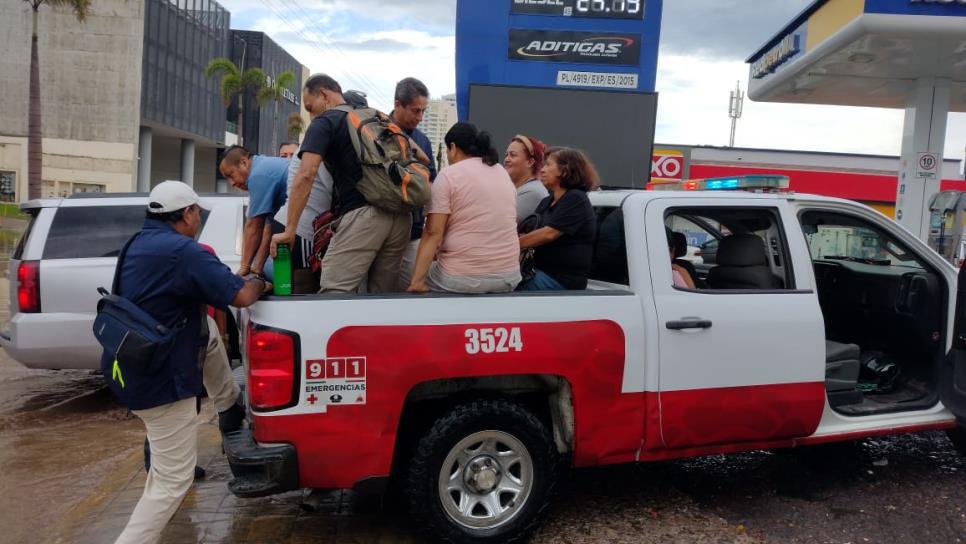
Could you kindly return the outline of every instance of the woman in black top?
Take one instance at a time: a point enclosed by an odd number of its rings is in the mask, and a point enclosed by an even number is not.
[[[593,247],[596,234],[596,216],[586,193],[597,188],[598,177],[595,169],[582,151],[566,148],[554,148],[547,153],[545,165],[540,172],[540,179],[551,195],[540,203],[534,213],[540,217],[540,227],[520,237],[520,249],[535,248],[535,264],[536,272],[533,278],[521,284],[517,290],[581,290],[586,288],[593,258]]]

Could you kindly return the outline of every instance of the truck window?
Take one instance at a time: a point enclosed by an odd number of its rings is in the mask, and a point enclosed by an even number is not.
[[[597,238],[594,251],[594,259],[589,279],[621,285],[629,285],[626,244],[622,209],[618,207],[599,207],[595,209],[597,220]]]
[[[842,215],[822,212],[806,212],[801,218],[812,260],[847,261],[886,266],[900,266],[921,269],[925,268],[914,255],[908,251],[890,235],[861,220]]]
[[[681,275],[689,274],[697,291],[719,291],[724,290],[759,291],[794,290],[794,280],[789,261],[787,244],[777,209],[765,208],[689,208],[669,210],[665,218],[665,225],[677,241],[674,259],[668,258],[668,265]]]

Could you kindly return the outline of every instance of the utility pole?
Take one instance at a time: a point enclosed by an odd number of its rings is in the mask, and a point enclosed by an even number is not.
[[[743,108],[743,104],[745,95],[740,86],[740,81],[738,81],[735,90],[731,92],[729,106],[729,116],[731,119],[731,130],[729,143],[729,147],[733,148],[735,144],[735,140],[737,124],[738,119],[742,118]]]

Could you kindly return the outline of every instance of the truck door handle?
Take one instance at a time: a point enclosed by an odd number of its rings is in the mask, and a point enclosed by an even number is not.
[[[691,319],[686,319],[674,321],[668,321],[666,324],[666,328],[670,330],[706,329],[712,328],[712,321],[698,318],[693,318]]]

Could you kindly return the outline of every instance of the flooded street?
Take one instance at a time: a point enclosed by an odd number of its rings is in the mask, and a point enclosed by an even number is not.
[[[0,509],[7,523],[0,542],[36,542],[35,537],[50,530],[52,520],[59,520],[76,504],[90,495],[92,490],[134,450],[143,431],[138,421],[116,405],[101,386],[101,378],[86,372],[15,372],[8,368],[9,361],[4,355],[0,375],[0,398],[2,402],[0,425]]]

